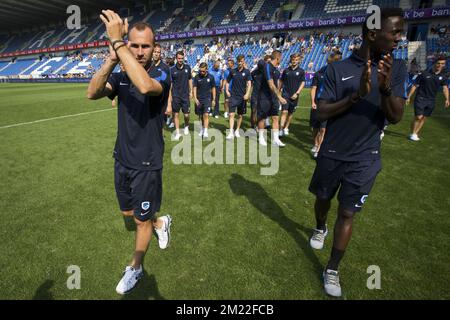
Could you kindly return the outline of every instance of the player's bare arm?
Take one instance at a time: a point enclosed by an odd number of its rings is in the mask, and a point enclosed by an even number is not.
[[[305,85],[305,84],[304,80],[300,85],[298,89],[291,98],[293,100],[295,100],[300,96],[301,92],[303,89]]]
[[[252,87],[252,85],[251,81],[247,81],[246,90],[246,92],[243,98],[246,102],[247,101],[249,100]]]
[[[449,108],[450,104],[449,97],[449,90],[447,86],[445,85],[443,88],[443,92],[445,99],[445,109]]]
[[[410,92],[407,97],[406,104],[408,105],[410,104],[410,100],[413,95],[415,92],[417,88],[417,86],[415,85],[413,85],[410,91]]]
[[[390,54],[386,54],[379,62],[377,68],[378,73],[377,75],[379,88],[381,95],[381,107],[384,114],[386,118],[390,123],[395,124],[399,122],[402,118],[404,110],[405,102],[403,98],[392,95],[392,89],[391,85],[392,73],[393,59]]]
[[[317,107],[317,106],[315,102],[315,98],[316,94],[317,86],[312,86],[310,91],[311,103],[312,109],[316,109]]]
[[[219,102],[217,101],[216,103],[216,88],[214,85],[212,88],[212,107],[214,107],[217,105],[215,104]]]
[[[287,102],[282,96],[280,91],[277,88],[274,83],[273,79],[268,79],[270,80],[267,80],[268,85],[271,90],[277,97],[281,104],[286,104]]]

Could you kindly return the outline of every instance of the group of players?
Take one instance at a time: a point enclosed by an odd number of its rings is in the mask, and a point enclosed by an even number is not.
[[[90,82],[87,97],[93,99],[119,96],[117,141],[114,149],[115,167],[115,186],[120,209],[125,217],[133,216],[136,224],[136,240],[133,258],[115,289],[121,295],[132,290],[143,275],[142,262],[154,229],[158,239],[160,248],[165,249],[169,244],[172,219],[169,215],[158,217],[162,196],[162,167],[164,150],[163,127],[163,115],[172,113],[176,129],[174,139],[181,138],[178,116],[181,111],[184,115],[184,134],[189,134],[190,99],[194,99],[196,112],[202,121],[201,137],[208,137],[209,115],[213,107],[217,116],[220,91],[226,94],[230,128],[227,138],[232,139],[241,135],[240,130],[248,99],[251,103],[251,126],[258,129],[259,144],[267,145],[265,135],[266,119],[272,118],[272,144],[284,146],[278,137],[289,134],[289,125],[305,81],[304,71],[299,67],[300,57],[297,53],[291,56],[289,67],[280,74],[277,69],[283,54],[276,50],[259,62],[254,70],[247,70],[243,56],[237,57],[237,68],[232,60],[227,61],[229,67],[220,80],[219,65],[215,64],[213,72],[208,72],[207,64],[200,64],[199,72],[194,78],[182,52],[177,53],[176,64],[170,68],[161,61],[161,46],[155,45],[152,27],[145,23],[137,23],[128,31],[128,23],[111,10],[104,10],[101,15],[111,43],[110,49],[111,55]],[[406,100],[410,98],[407,93],[407,72],[404,62],[392,58],[392,52],[400,41],[405,28],[402,9],[396,8],[381,9],[381,29],[369,29],[365,23],[362,27],[363,41],[360,48],[347,59],[339,61],[341,57],[339,51],[330,55],[328,66],[316,72],[312,92],[312,122],[317,136],[314,153],[318,153],[316,166],[308,189],[316,196],[314,207],[316,225],[310,239],[310,246],[317,250],[323,249],[328,230],[327,219],[332,200],[336,195],[339,203],[330,258],[323,271],[324,292],[332,296],[342,296],[338,268],[351,238],[354,218],[364,205],[381,169],[381,133],[386,122],[396,124],[402,119]],[[423,75],[417,84],[416,119],[423,108],[423,116],[430,115],[434,106],[430,103],[442,81],[443,60],[438,59],[433,69]],[[111,73],[120,61],[123,71],[115,75]],[[447,107],[449,103],[446,85],[444,91]],[[278,119],[280,104],[282,112],[280,124]],[[128,33],[128,44],[122,39]],[[237,112],[237,124],[235,128],[235,116]]]
[[[236,63],[232,57],[227,59],[227,69],[222,72],[219,61],[215,62],[212,69],[208,70],[208,63],[200,63],[197,74],[193,77],[191,67],[185,63],[185,57],[183,51],[176,52],[176,64],[170,68],[172,83],[171,94],[169,98],[166,114],[171,114],[175,129],[174,140],[178,141],[182,135],[189,135],[190,100],[194,100],[195,112],[202,124],[199,135],[208,139],[209,117],[219,118],[219,109],[220,95],[224,94],[224,117],[228,119],[229,125],[228,140],[241,137],[243,117],[247,112],[247,104],[250,103],[250,123],[251,127],[246,134],[251,135],[258,133],[258,140],[260,144],[266,146],[265,128],[272,127],[272,144],[281,147],[285,146],[280,137],[289,135],[289,128],[294,113],[298,105],[300,95],[305,85],[305,71],[300,67],[301,57],[299,53],[291,54],[289,67],[280,73],[279,68],[283,53],[275,49],[272,54],[264,56],[251,71],[247,66],[243,55],[237,56]],[[317,157],[320,145],[324,134],[326,123],[318,120],[316,114],[316,97],[317,89],[323,80],[324,67],[317,72],[313,80],[313,86],[311,118],[310,124],[313,129],[314,143],[312,154]],[[153,58],[159,66],[161,59],[161,47],[157,46],[154,52]],[[329,62],[340,60],[341,54],[338,50],[329,55]],[[181,112],[184,117],[184,129],[181,133],[179,116]]]

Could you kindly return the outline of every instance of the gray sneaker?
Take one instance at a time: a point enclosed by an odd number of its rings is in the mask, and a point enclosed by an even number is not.
[[[320,250],[323,248],[324,244],[325,237],[326,237],[328,233],[328,229],[327,226],[325,231],[317,229],[314,229],[313,234],[310,239],[310,246],[315,249]]]
[[[339,280],[339,276],[338,271],[328,269],[323,272],[324,288],[326,293],[334,297],[340,297],[342,294]]]

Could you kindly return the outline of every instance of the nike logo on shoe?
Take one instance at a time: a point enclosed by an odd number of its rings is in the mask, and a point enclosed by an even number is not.
[[[121,87],[122,86],[126,86],[130,84],[127,83],[124,83],[120,82]]]
[[[342,77],[342,81],[344,81],[348,80],[352,78],[354,78],[354,76],[349,76],[351,77],[345,77],[347,78]]]

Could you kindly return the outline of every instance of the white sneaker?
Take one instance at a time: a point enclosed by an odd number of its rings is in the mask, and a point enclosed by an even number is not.
[[[139,279],[143,277],[143,273],[142,264],[138,270],[137,270],[132,267],[133,266],[128,266],[126,267],[122,277],[118,284],[116,288],[116,292],[119,294],[123,295],[131,291],[136,285],[139,280]]]
[[[209,116],[213,116],[213,114],[211,113],[209,113]]]
[[[280,147],[285,147],[286,145],[278,139],[277,139],[273,141],[273,145]]]
[[[313,234],[310,239],[310,246],[315,249],[320,250],[323,248],[324,244],[325,237],[327,236],[328,232],[328,228],[326,228],[325,233],[323,230],[315,229],[314,228]]]
[[[171,121],[171,118],[167,118],[166,123],[166,125],[170,125]]]
[[[417,134],[411,134],[409,137],[410,140],[413,141],[420,141],[420,139]]]
[[[286,128],[284,130],[284,136],[288,136],[289,134],[289,130],[290,129]]]
[[[174,128],[174,126],[175,126],[173,122],[171,122],[169,126],[169,128]]]
[[[284,132],[282,128],[281,130],[279,130],[278,136],[281,137],[284,135]]]
[[[218,119],[220,117],[217,115],[215,115],[214,118]]]
[[[202,135],[203,137],[204,130],[202,127],[199,133],[200,138]]]
[[[165,215],[167,216],[162,216],[161,218],[163,221],[163,225],[161,229],[156,229],[155,227],[155,231],[157,235],[160,249],[166,249],[168,246],[170,242],[170,229],[172,221],[172,219],[170,215]]]
[[[234,135],[232,131],[227,135],[226,139],[229,140],[230,140],[234,139]]]
[[[173,138],[173,141],[179,141],[181,137],[182,136],[178,133],[177,132]]]
[[[315,146],[309,151],[311,152],[311,156],[314,157],[315,157],[315,153],[316,155],[318,151],[316,150],[318,150],[317,146]]]
[[[187,125],[184,129],[184,135],[189,135],[189,128]]]
[[[239,131],[240,130],[236,130],[235,132],[235,136],[236,138],[240,138],[241,137]]]
[[[225,112],[224,114],[224,118],[227,119],[228,117],[228,112]]]
[[[342,294],[340,284],[338,271],[328,269],[323,272],[323,273],[324,286],[325,292],[329,295],[336,297],[340,297]]]
[[[380,140],[382,140],[383,139],[385,134],[384,135],[384,130],[382,130],[380,136]]]
[[[209,137],[208,133],[209,132],[205,130],[203,133],[203,138],[208,138]]]
[[[313,154],[313,158],[316,159],[317,159],[318,155],[318,152],[316,152]]]

